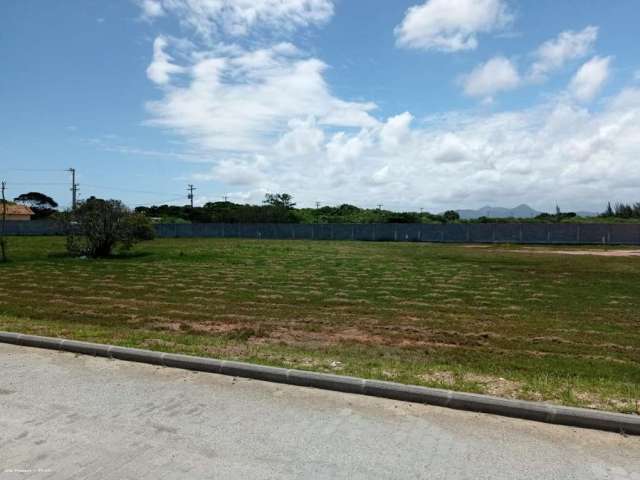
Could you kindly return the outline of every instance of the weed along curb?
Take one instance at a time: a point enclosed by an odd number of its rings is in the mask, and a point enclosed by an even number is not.
[[[528,401],[504,399],[478,394],[463,393],[446,390],[381,381],[273,367],[184,355],[157,352],[139,349],[7,332],[0,332],[0,342],[23,346],[44,348],[190,370],[200,371],[329,390],[373,396],[492,414],[563,425],[611,431],[629,434],[640,435],[640,416],[569,407],[558,406]]]

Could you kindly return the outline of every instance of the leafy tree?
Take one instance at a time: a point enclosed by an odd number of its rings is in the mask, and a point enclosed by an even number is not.
[[[102,257],[108,257],[116,246],[126,251],[139,241],[152,239],[154,235],[153,227],[149,219],[143,215],[132,213],[120,200],[107,200],[91,197],[85,201],[81,202],[74,211],[66,212],[60,217],[67,235],[67,250],[74,255],[85,255],[93,258]]]
[[[273,194],[267,193],[263,202],[264,205],[271,206],[276,208],[289,209],[293,209],[297,205],[293,202],[293,198],[290,194],[284,193],[280,194],[280,193]]]
[[[444,212],[443,217],[446,222],[453,222],[457,221],[461,218],[460,217],[459,213],[453,210],[449,210]]]
[[[29,192],[20,195],[14,198],[15,202],[29,207],[34,213],[33,219],[41,219],[48,218],[57,211],[58,203],[54,201],[51,197],[39,192]]]

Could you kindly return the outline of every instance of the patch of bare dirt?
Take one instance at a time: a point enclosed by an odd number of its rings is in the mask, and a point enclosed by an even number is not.
[[[421,375],[418,377],[427,382],[433,382],[442,384],[446,386],[453,386],[456,382],[456,375],[451,372],[445,371],[440,371],[436,372],[432,372]]]
[[[609,250],[591,249],[571,249],[567,250],[543,248],[523,248],[513,249],[497,248],[493,245],[481,244],[483,245],[464,245],[463,248],[482,249],[490,249],[493,254],[493,252],[502,253],[523,253],[527,254],[531,253],[542,254],[579,255],[587,255],[611,257],[633,257],[640,256],[640,250],[616,249]]]
[[[465,380],[477,383],[483,386],[485,393],[496,396],[510,398],[516,398],[521,389],[522,385],[520,382],[509,380],[504,378],[487,375],[473,374],[465,374]]]
[[[640,250],[558,250],[536,249],[522,249],[520,250],[513,250],[517,252],[528,253],[551,254],[574,255],[586,255],[612,257],[631,257],[640,256]]]
[[[471,382],[479,384],[482,388],[484,393],[505,398],[517,398],[522,386],[520,382],[490,375],[470,373],[458,374],[447,371],[438,371],[421,375],[420,378],[428,382],[434,382],[450,387],[459,382]]]

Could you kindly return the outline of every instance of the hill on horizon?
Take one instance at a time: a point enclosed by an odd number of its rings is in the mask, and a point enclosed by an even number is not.
[[[532,218],[544,212],[537,211],[524,203],[513,208],[498,207],[488,206],[484,206],[478,209],[461,209],[457,211],[461,219],[476,219],[481,217],[496,218],[507,218],[511,217],[518,218]]]
[[[532,208],[526,204],[521,204],[513,208],[485,206],[478,209],[464,209],[456,210],[462,220],[476,219],[481,217],[494,218],[533,218],[543,213]],[[575,214],[580,217],[593,217],[598,215],[598,213],[586,211],[579,211]]]

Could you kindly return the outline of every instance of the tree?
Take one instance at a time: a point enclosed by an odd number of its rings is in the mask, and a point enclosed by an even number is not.
[[[29,192],[20,195],[13,200],[18,203],[29,207],[34,213],[33,219],[39,219],[48,218],[57,211],[58,203],[54,201],[51,197],[39,192]]]
[[[616,217],[625,218],[631,218],[633,215],[633,207],[630,205],[622,203],[616,203],[614,207],[614,213]]]
[[[281,194],[277,193],[275,194],[267,193],[263,202],[264,205],[285,209],[289,210],[294,208],[296,204],[292,202],[293,198],[290,194],[284,193]]]
[[[102,257],[108,257],[117,245],[125,251],[139,241],[152,239],[154,235],[153,227],[149,219],[144,215],[131,212],[120,200],[107,200],[91,197],[85,201],[80,202],[75,210],[62,215],[62,222],[67,235],[67,250],[73,255],[85,255],[93,258]]]
[[[607,207],[604,213],[603,212],[603,216],[608,217],[613,217],[614,215],[613,208],[612,210],[611,202],[608,202]]]
[[[443,217],[444,218],[446,222],[454,222],[460,219],[460,217],[459,213],[453,210],[449,210],[444,212]]]

